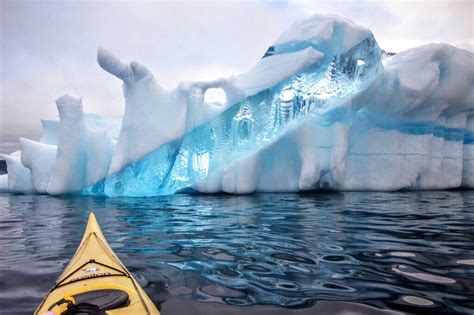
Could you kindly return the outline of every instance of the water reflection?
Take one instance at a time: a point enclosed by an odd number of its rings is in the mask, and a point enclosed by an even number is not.
[[[110,244],[157,304],[165,305],[177,299],[238,306],[243,305],[266,304],[290,307],[321,307],[321,300],[355,302],[405,312],[420,312],[426,308],[436,312],[466,312],[473,307],[474,294],[473,279],[474,227],[474,192],[407,192],[401,193],[278,194],[259,194],[247,196],[207,196],[183,194],[152,198],[114,198],[27,196],[0,195],[0,307],[4,309],[31,311],[49,288],[74,252],[81,237],[88,212],[94,211]]]

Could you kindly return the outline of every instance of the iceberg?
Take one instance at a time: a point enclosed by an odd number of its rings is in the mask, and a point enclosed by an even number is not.
[[[172,91],[163,89],[149,69],[137,62],[126,63],[100,47],[97,58],[100,67],[122,81],[125,101],[125,113],[121,120],[84,113],[81,99],[66,95],[56,100],[60,118],[43,120],[43,135],[39,142],[21,138],[21,152],[3,156],[7,162],[8,174],[0,177],[0,190],[23,193],[35,192],[53,194],[77,193],[110,196],[155,196],[191,190],[208,193],[296,192],[318,190],[380,190],[474,188],[474,54],[447,44],[431,44],[388,55],[380,49],[371,31],[345,18],[329,15],[315,15],[295,23],[271,45],[257,64],[246,73],[209,82],[182,82]],[[217,89],[225,96],[223,101],[208,100],[206,92]]]

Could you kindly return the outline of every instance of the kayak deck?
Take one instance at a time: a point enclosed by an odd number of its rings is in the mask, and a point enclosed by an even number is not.
[[[75,300],[74,296],[97,290],[104,292],[103,290],[122,291],[128,295],[128,301],[126,306],[114,309],[107,310],[107,314],[160,314],[158,310],[137,282],[117,257],[110,247],[102,233],[93,213],[90,213],[88,223],[84,235],[76,252],[66,268],[57,280],[55,284],[38,308],[34,314],[41,314],[51,309],[60,315],[67,308],[67,304],[58,305],[54,306],[54,304],[63,299]]]

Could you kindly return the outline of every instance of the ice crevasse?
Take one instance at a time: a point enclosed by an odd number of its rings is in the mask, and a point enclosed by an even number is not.
[[[59,118],[43,119],[43,134],[39,142],[20,137],[21,151],[1,156],[7,161],[8,175],[0,175],[0,190],[19,193],[36,193],[59,194],[75,193],[112,196],[153,196],[191,190],[207,193],[297,192],[322,189],[337,190],[376,190],[474,188],[474,54],[447,44],[431,44],[388,55],[380,49],[371,31],[344,18],[328,15],[316,15],[295,23],[270,46],[261,59],[251,70],[240,75],[208,82],[183,82],[171,91],[163,89],[149,70],[137,62],[125,63],[104,49],[99,48],[98,59],[99,66],[122,81],[125,101],[125,113],[121,120],[84,113],[81,99],[66,95],[57,99]],[[226,95],[225,102],[206,101],[205,94],[208,89],[221,89]]]

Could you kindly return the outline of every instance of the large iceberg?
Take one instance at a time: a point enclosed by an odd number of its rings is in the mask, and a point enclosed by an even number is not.
[[[24,193],[35,192],[53,194],[77,193],[112,196],[153,196],[191,190],[207,193],[296,192],[322,189],[335,190],[381,190],[474,188],[474,54],[446,44],[431,44],[396,54],[385,54],[379,47],[371,31],[344,18],[328,15],[315,15],[294,24],[275,41],[254,68],[243,74],[208,82],[183,82],[171,91],[163,89],[149,70],[137,62],[125,63],[100,47],[98,53],[98,63],[106,71],[123,81],[125,112],[122,120],[83,113],[82,99],[66,95],[56,100],[60,118],[43,120],[43,135],[39,142],[21,138],[21,152],[3,156],[7,162],[9,174],[0,176],[0,190]],[[206,91],[218,88],[225,93],[225,101],[207,101]]]

